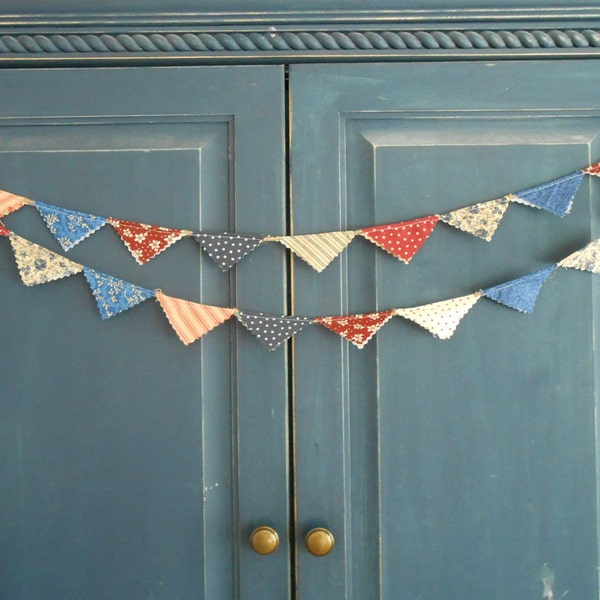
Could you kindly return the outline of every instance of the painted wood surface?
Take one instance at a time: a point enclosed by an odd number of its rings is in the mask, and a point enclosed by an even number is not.
[[[104,0],[94,4],[94,12],[111,11],[118,12],[193,12],[240,12],[255,13],[259,11],[310,11],[321,10],[336,11],[353,9],[358,10],[383,10],[414,9],[423,10],[446,9],[458,11],[466,9],[521,9],[535,7],[556,9],[562,5],[566,8],[579,7],[589,7],[591,3],[585,0],[570,0],[558,4],[547,0],[530,0],[526,3],[517,3],[512,0],[497,0],[492,3],[479,0],[428,0],[424,2],[417,0],[405,0],[401,5],[391,0],[371,0],[367,3],[356,0],[312,0],[305,2],[298,0],[229,0],[225,3],[213,0],[129,0],[126,7],[118,0]],[[33,13],[90,13],[89,7],[75,0],[60,0],[49,5],[42,0],[29,0],[25,5],[17,0],[3,0],[0,8],[2,13],[24,14]]]
[[[257,348],[255,338],[234,322],[223,325],[189,348],[182,345],[153,300],[103,322],[82,275],[32,288],[21,285],[8,242],[0,252],[2,332],[0,447],[2,545],[0,597],[23,600],[70,598],[161,598],[170,599],[286,597],[290,588],[287,543],[287,375],[285,350],[272,354]],[[91,213],[175,227],[210,230],[282,231],[285,224],[283,78],[281,67],[17,71],[0,72],[0,187],[37,200]],[[69,252],[71,259],[123,279],[173,296],[211,304],[286,312],[284,258],[277,248],[262,247],[240,265],[235,276],[220,271],[191,238],[182,241],[140,268],[115,233],[107,227]],[[2,221],[19,235],[62,253],[34,210],[27,207]],[[282,546],[274,556],[258,557],[248,546],[249,531],[263,523],[278,528]]]
[[[316,327],[297,336],[294,344],[297,514],[299,540],[312,526],[328,527],[336,537],[336,549],[327,557],[315,558],[298,544],[298,584],[301,598],[489,598],[543,598],[543,577],[554,571],[553,594],[597,599],[597,556],[594,316],[597,282],[588,274],[561,270],[543,288],[534,315],[527,316],[488,301],[478,302],[449,341],[434,339],[427,331],[395,318],[362,351]],[[495,198],[565,175],[598,159],[598,71],[593,63],[519,63],[293,66],[291,70],[293,230],[297,234],[408,220]],[[364,240],[354,241],[342,259],[318,275],[299,261],[293,262],[295,314],[344,314],[413,306],[460,296],[547,266],[580,247],[598,233],[598,181],[585,181],[571,215],[563,219],[525,206],[511,207],[490,244],[441,225],[408,267]]]
[[[434,340],[426,331],[395,319],[361,352],[322,328],[312,327],[296,336],[289,361],[285,349],[267,353],[238,323],[224,325],[190,348],[183,348],[153,301],[102,323],[82,276],[27,289],[20,281],[7,243],[0,256],[3,324],[0,514],[5,552],[0,560],[0,596],[29,600],[71,597],[258,598],[542,598],[543,577],[554,571],[554,596],[598,597],[595,433],[594,276],[560,270],[545,284],[534,314],[527,316],[481,300],[449,341]],[[289,115],[285,115],[283,67],[18,70],[0,71],[1,187],[40,200],[85,211],[177,227],[283,234],[288,218],[294,234],[351,228],[414,218],[497,197],[559,176],[599,159],[598,73],[593,61],[291,66]],[[113,231],[103,230],[71,251],[73,260],[172,295],[251,310],[308,315],[351,313],[431,302],[464,294],[548,266],[596,236],[598,181],[585,180],[572,214],[563,219],[522,206],[512,206],[490,244],[441,225],[408,267],[360,239],[319,276],[299,261],[292,261],[293,281],[287,282],[283,250],[273,244],[259,248],[230,273],[223,275],[190,239],[183,241],[144,267],[137,266]],[[26,238],[59,250],[33,209],[26,208],[2,221]],[[283,543],[273,556],[258,556],[249,548],[248,535],[259,524],[277,528]],[[317,559],[302,544],[306,532],[318,526],[330,528],[337,541],[332,554]],[[291,212],[285,214],[285,118],[290,118]],[[288,524],[288,506],[296,508],[295,522]],[[288,427],[294,427],[295,445],[289,446]]]

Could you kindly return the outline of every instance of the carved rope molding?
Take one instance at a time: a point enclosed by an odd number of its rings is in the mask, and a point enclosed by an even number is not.
[[[87,33],[0,35],[0,59],[11,56],[101,56],[156,55],[175,58],[183,54],[195,56],[258,55],[288,57],[333,53],[352,56],[384,54],[399,56],[408,53],[422,54],[459,51],[469,54],[478,54],[496,50],[502,54],[547,51],[551,54],[555,51],[586,53],[597,56],[600,48],[600,29],[464,30],[460,29],[444,30],[364,31],[277,31],[273,29],[256,32],[193,32],[93,34]]]

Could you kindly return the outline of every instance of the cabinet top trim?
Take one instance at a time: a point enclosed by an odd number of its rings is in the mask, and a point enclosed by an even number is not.
[[[332,15],[303,13],[304,22],[300,22],[300,12],[292,16],[272,12],[270,21],[263,21],[264,13],[256,13],[252,22],[247,14],[237,14],[238,22],[227,24],[224,15],[200,23],[198,15],[127,15],[98,15],[84,23],[80,17],[36,17],[0,16],[0,66],[68,64],[187,64],[278,63],[359,60],[375,61],[591,57],[600,58],[600,8],[563,11],[539,10],[527,13],[517,10],[508,13],[501,11],[441,11],[436,14],[436,22],[427,22],[424,17],[429,11],[383,11],[367,14],[363,11],[354,11],[355,22],[347,12],[333,14],[346,20],[331,20]],[[327,17],[330,21],[318,23]]]

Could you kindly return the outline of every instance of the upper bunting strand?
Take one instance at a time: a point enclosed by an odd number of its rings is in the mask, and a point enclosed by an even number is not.
[[[524,190],[507,194],[500,198],[477,203],[442,214],[431,215],[407,221],[372,226],[359,229],[285,236],[258,234],[251,235],[226,232],[203,232],[138,223],[134,221],[93,215],[39,202],[0,189],[0,218],[27,205],[34,206],[63,249],[68,250],[108,224],[112,226],[136,261],[142,266],[176,242],[186,237],[193,237],[207,254],[226,272],[263,243],[276,242],[286,247],[318,272],[322,271],[357,237],[362,237],[407,264],[413,259],[440,222],[486,241],[491,241],[510,204],[517,203],[545,210],[562,218],[569,213],[584,176],[600,176],[600,162],[561,177]]]
[[[165,295],[160,289],[148,289],[70,261],[46,248],[23,238],[0,225],[0,236],[9,240],[22,281],[27,286],[39,285],[83,272],[103,319],[108,319],[141,303],[150,298],[156,298],[169,322],[182,342],[187,345],[197,340],[233,316],[269,350],[274,350],[291,337],[310,325],[318,324],[346,339],[358,348],[363,348],[392,317],[398,316],[415,323],[441,339],[450,339],[465,316],[482,297],[524,313],[532,312],[543,284],[558,267],[600,273],[600,237],[555,264],[520,277],[471,294],[414,307],[396,308],[370,313],[318,317],[279,315],[244,311],[237,308],[211,306]]]

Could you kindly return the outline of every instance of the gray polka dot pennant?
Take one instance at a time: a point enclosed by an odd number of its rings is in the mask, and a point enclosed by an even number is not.
[[[204,251],[218,264],[221,269],[225,271],[229,269],[251,252],[262,242],[264,236],[255,236],[224,233],[195,233],[194,237],[198,243],[200,243]]]
[[[270,350],[274,349],[308,325],[314,322],[313,318],[283,316],[279,317],[262,313],[245,312],[239,311],[237,317],[244,326],[264,345]]]

